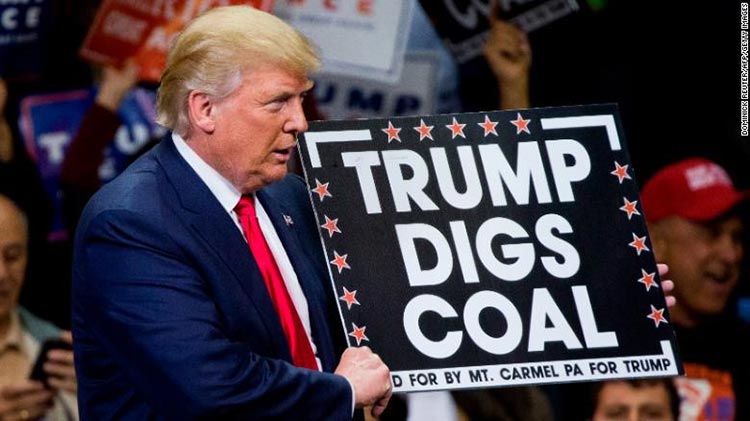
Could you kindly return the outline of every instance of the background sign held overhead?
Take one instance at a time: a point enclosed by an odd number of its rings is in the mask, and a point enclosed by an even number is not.
[[[245,4],[266,11],[270,11],[274,0],[175,0],[167,2],[135,2],[127,0],[105,0],[99,8],[95,19],[80,50],[79,54],[85,59],[101,65],[119,65],[129,58],[133,58],[140,68],[140,79],[147,81],[158,82],[166,63],[167,52],[173,40],[190,20],[196,16],[214,7]]]
[[[350,346],[370,346],[390,366],[396,391],[451,389],[674,375],[682,370],[639,202],[638,191],[615,106],[588,106],[370,120],[314,122],[299,144],[335,292]]]
[[[319,111],[329,119],[373,118],[378,117],[434,113],[437,105],[436,90],[438,63],[439,58],[436,54],[424,53],[411,53],[405,55],[401,76],[397,84],[389,84],[362,78],[349,77],[321,72],[314,76],[315,83],[314,92]]]
[[[324,70],[329,73],[367,78],[383,82],[394,83],[398,81],[404,56],[414,0],[390,1],[359,0],[351,1],[324,0],[288,0],[275,2],[274,13],[311,39],[320,49]]]

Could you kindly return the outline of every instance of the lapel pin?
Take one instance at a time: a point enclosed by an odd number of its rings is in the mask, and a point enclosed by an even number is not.
[[[285,222],[287,226],[293,225],[294,223],[292,217],[288,215],[284,214],[282,214]]]

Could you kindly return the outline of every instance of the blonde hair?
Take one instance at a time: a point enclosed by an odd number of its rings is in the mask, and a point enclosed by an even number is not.
[[[212,9],[191,21],[176,39],[168,54],[166,67],[162,75],[157,97],[157,122],[182,136],[186,136],[190,125],[187,114],[187,102],[190,91],[199,89],[216,99],[225,98],[239,87],[243,72],[271,64],[292,73],[306,75],[320,67],[320,61],[315,48],[309,40],[293,28],[276,17],[248,6],[227,6]]]

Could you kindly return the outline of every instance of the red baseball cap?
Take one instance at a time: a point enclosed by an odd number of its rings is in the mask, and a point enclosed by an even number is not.
[[[642,206],[646,219],[650,222],[655,222],[665,217],[672,216],[680,216],[694,221],[703,222],[715,219],[726,213],[742,201],[748,198],[748,193],[736,189],[726,171],[716,163],[704,158],[690,158],[670,165],[657,172],[645,185],[641,193]]]

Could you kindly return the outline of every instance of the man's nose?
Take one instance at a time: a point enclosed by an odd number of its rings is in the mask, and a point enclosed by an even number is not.
[[[734,235],[728,234],[724,234],[718,238],[715,246],[717,255],[724,261],[730,264],[738,264],[742,258],[743,248],[741,241],[737,239]]]
[[[9,274],[9,266],[5,259],[4,258],[0,256],[0,285],[4,283],[7,278],[8,280]]]
[[[302,105],[302,99],[294,101],[289,117],[285,125],[285,132],[291,132],[300,133],[304,132],[308,129],[308,125],[306,117],[304,113],[304,109]]]

